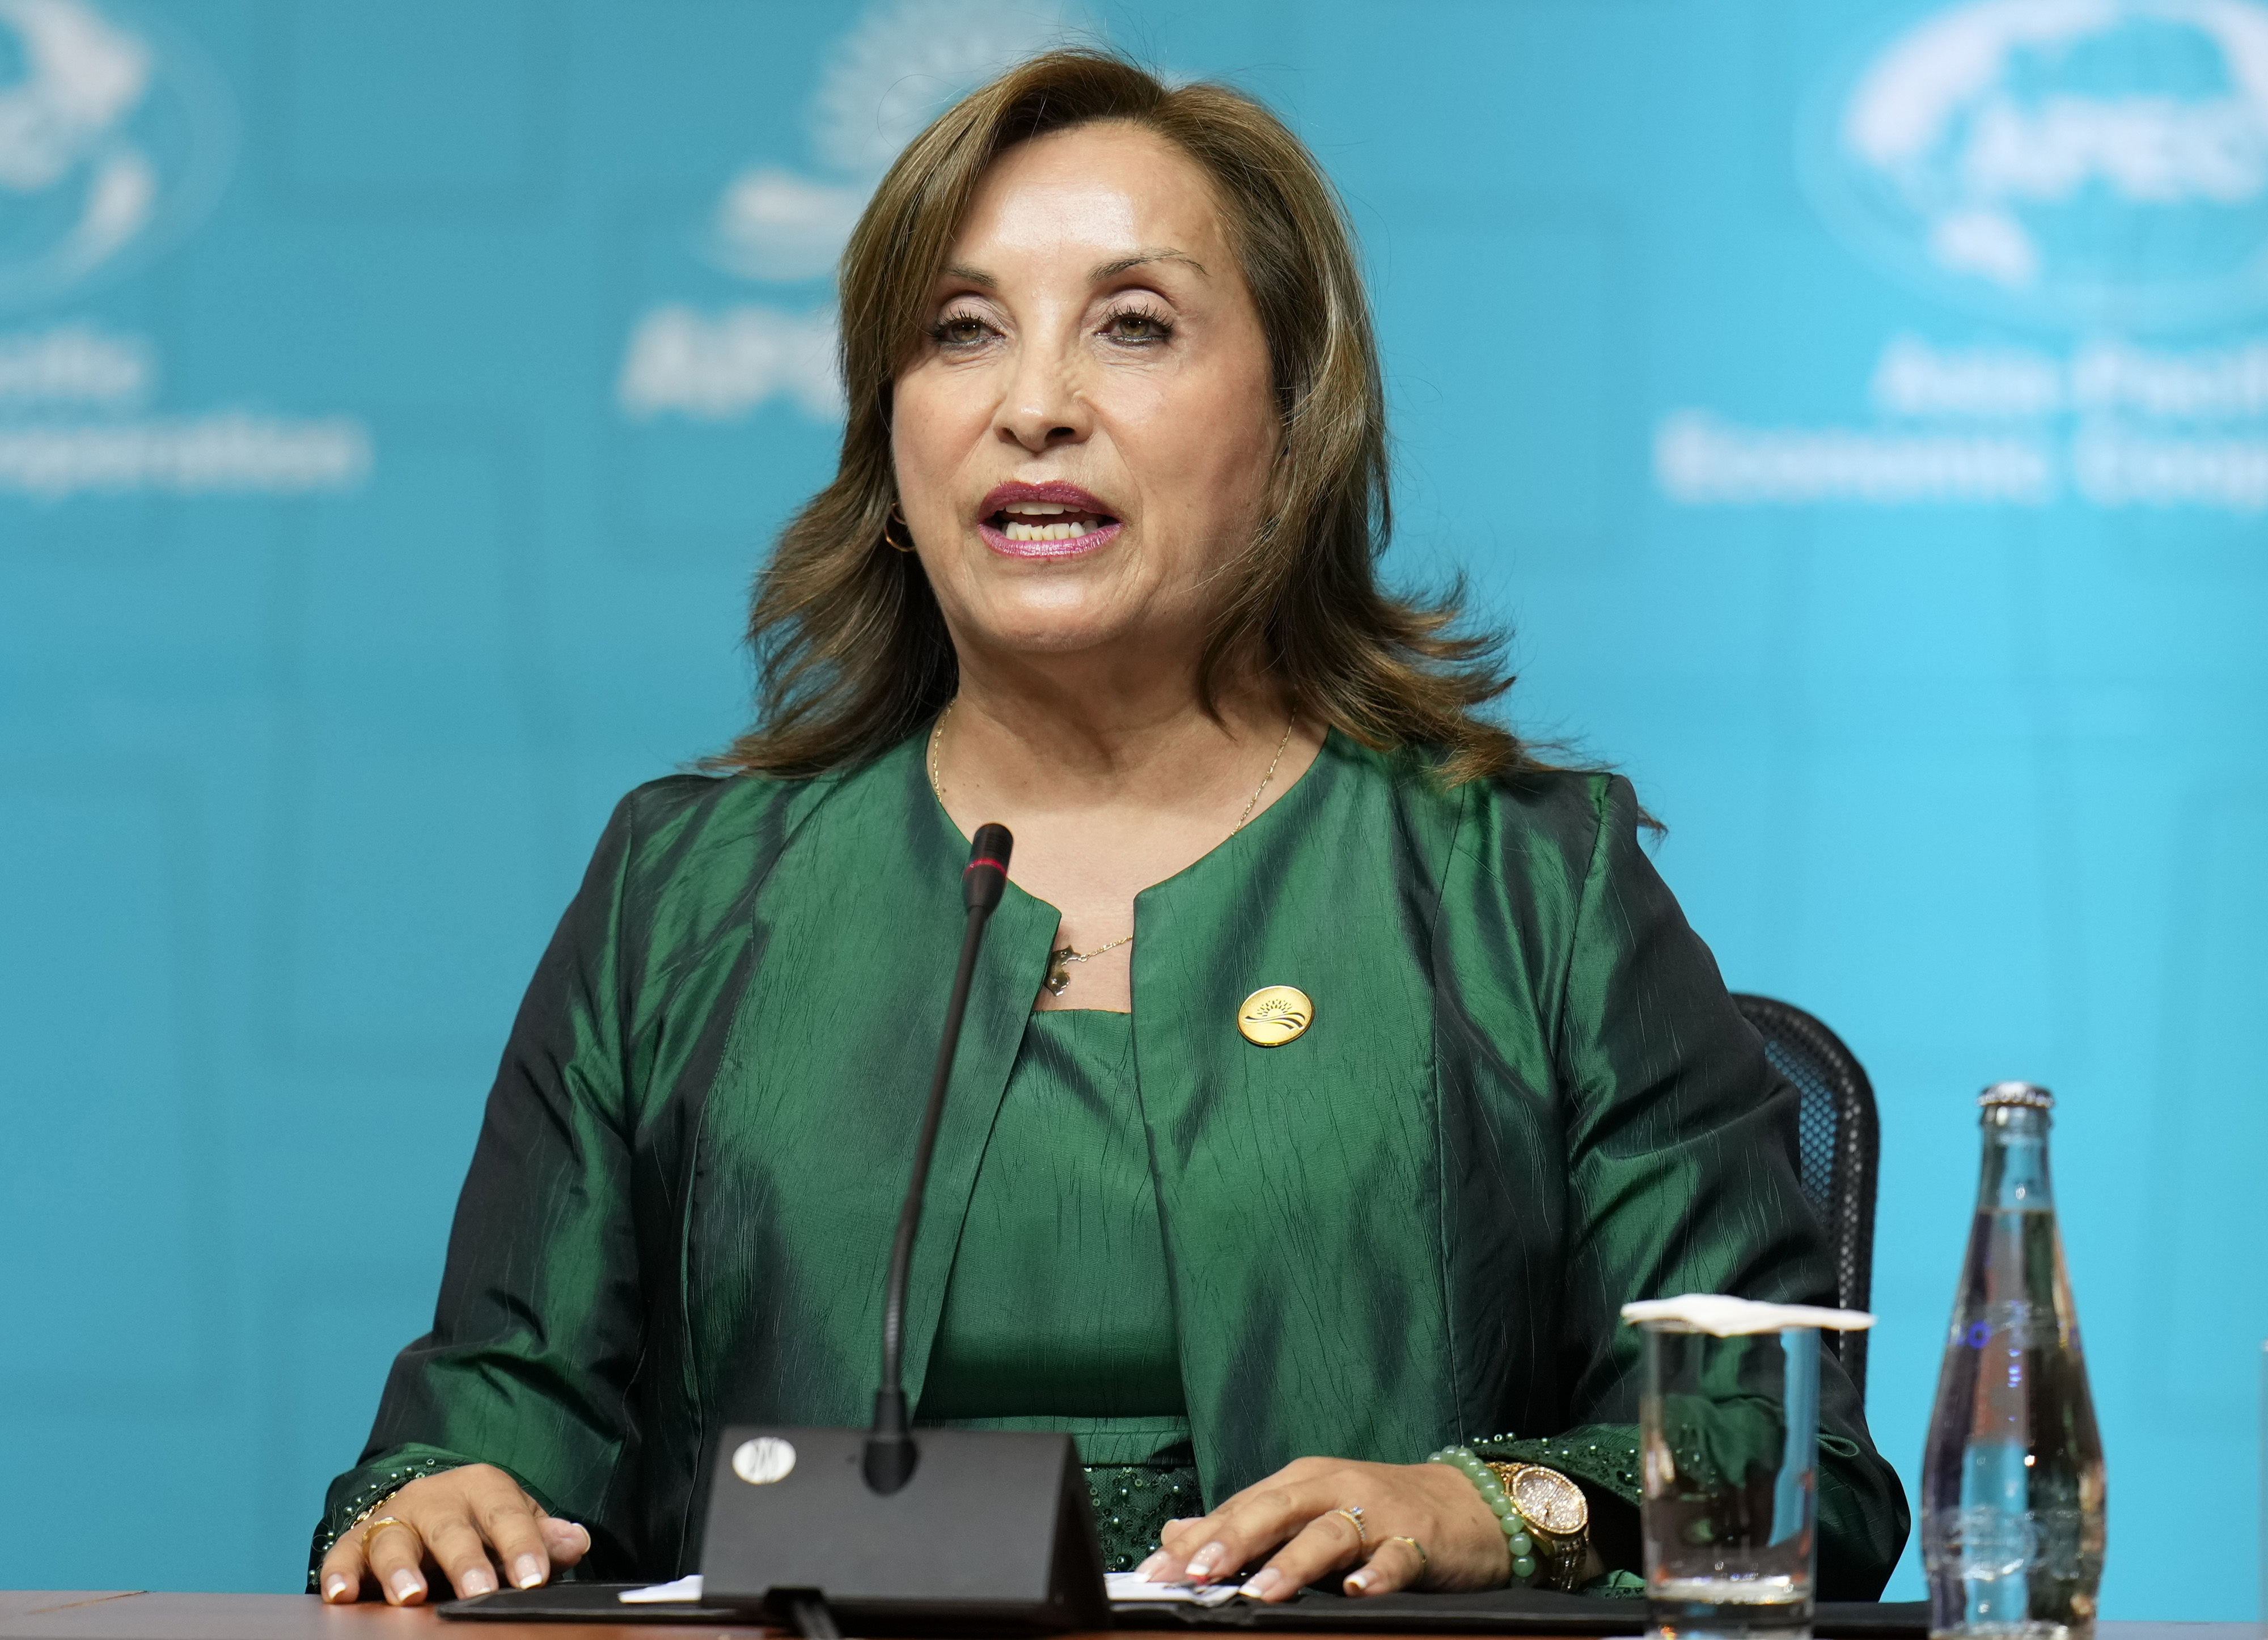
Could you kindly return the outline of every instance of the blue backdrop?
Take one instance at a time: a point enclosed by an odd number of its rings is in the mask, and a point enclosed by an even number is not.
[[[2238,1618],[2254,1610],[2264,1224],[2268,783],[2268,6],[2258,0],[1226,0],[1051,13],[1009,0],[879,0],[866,11],[748,0],[0,0],[0,1585],[295,1589],[324,1481],[357,1453],[389,1354],[425,1326],[453,1199],[511,1009],[615,796],[719,744],[741,720],[743,588],[772,530],[830,466],[828,264],[872,179],[939,98],[1066,26],[1268,97],[1314,144],[1345,190],[1371,259],[1397,430],[1403,575],[1468,568],[1480,604],[1519,629],[1518,721],[1621,763],[1673,828],[1660,863],[1735,985],[1790,997],[1830,1020],[1874,1071],[1885,1133],[1871,1412],[1884,1450],[1912,1480],[1974,1184],[1973,1093],[2003,1076],[2052,1084],[2065,1224],[2113,1476],[2109,1615]]]

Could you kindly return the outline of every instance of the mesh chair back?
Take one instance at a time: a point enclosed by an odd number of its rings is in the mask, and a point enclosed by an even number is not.
[[[1733,1001],[1763,1039],[1768,1061],[1799,1091],[1798,1158],[1800,1187],[1828,1234],[1835,1261],[1838,1306],[1865,1311],[1869,1305],[1880,1133],[1874,1092],[1863,1068],[1846,1045],[1816,1018],[1788,1004],[1758,995],[1735,994]],[[1861,1331],[1830,1335],[1830,1339],[1863,1400],[1867,1335]]]

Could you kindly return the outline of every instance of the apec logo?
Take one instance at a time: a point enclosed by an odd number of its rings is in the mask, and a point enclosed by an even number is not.
[[[1863,254],[1933,294],[1998,316],[2093,327],[2187,325],[2231,320],[2268,303],[2268,7],[2256,0],[1971,0],[1933,11],[1858,57],[1828,82],[1805,114],[1800,148],[1806,183],[1823,217]]]
[[[232,121],[217,78],[184,40],[163,39],[88,0],[0,0],[0,309],[30,306],[141,264],[193,225],[217,195],[232,143]]]
[[[811,102],[806,123],[814,165],[795,168],[768,158],[743,165],[726,185],[696,245],[701,261],[757,286],[783,287],[782,297],[830,273],[869,195],[898,152],[950,101],[1023,55],[1057,43],[1072,31],[1075,15],[1066,0],[877,0],[835,44]],[[667,416],[713,424],[740,421],[770,401],[789,398],[811,419],[831,422],[842,414],[834,311],[803,304],[747,301],[713,309],[674,299],[651,305],[634,323],[615,386],[618,407],[634,423]]]

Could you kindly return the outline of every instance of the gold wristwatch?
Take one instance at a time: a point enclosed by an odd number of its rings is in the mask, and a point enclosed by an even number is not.
[[[1524,1519],[1536,1547],[1539,1586],[1572,1592],[1578,1586],[1589,1547],[1587,1499],[1579,1486],[1564,1474],[1538,1465],[1492,1462],[1488,1465]]]

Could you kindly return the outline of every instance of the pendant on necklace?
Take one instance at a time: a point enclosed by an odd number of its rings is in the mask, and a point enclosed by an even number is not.
[[[1051,996],[1059,997],[1066,990],[1071,981],[1067,960],[1075,954],[1072,947],[1067,945],[1051,951],[1049,960],[1049,972],[1044,982],[1044,988]]]

